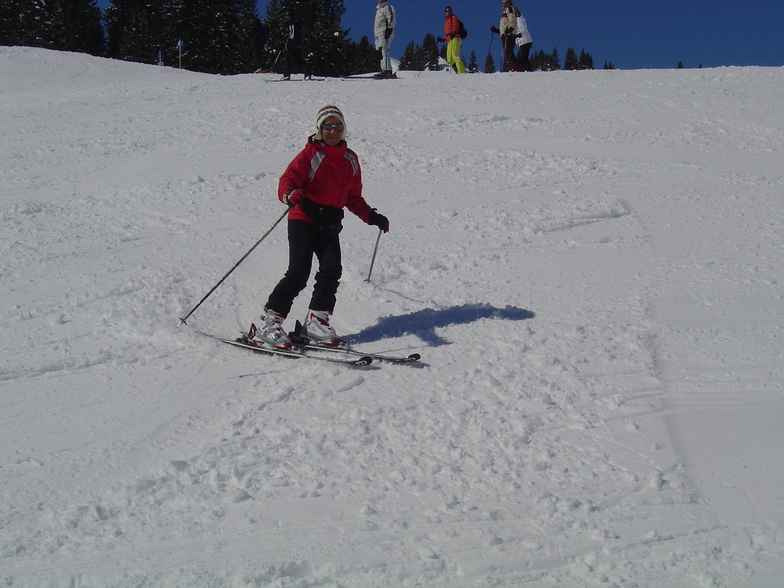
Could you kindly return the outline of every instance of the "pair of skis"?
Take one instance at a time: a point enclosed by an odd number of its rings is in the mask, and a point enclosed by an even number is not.
[[[405,356],[392,356],[383,354],[369,353],[346,347],[331,347],[299,342],[294,348],[287,350],[258,346],[248,340],[247,335],[243,336],[237,339],[227,339],[219,338],[222,342],[258,353],[281,356],[294,359],[310,358],[356,367],[367,366],[376,361],[400,364],[417,362],[422,358],[416,353]]]

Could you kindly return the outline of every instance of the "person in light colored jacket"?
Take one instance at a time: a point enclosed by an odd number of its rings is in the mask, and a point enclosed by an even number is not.
[[[394,31],[396,24],[396,15],[394,7],[385,0],[377,0],[378,4],[376,8],[376,13],[374,23],[374,31],[375,45],[376,49],[380,49],[382,53],[381,66],[381,71],[378,77],[384,77],[389,78],[396,77],[392,70],[390,52],[390,48],[394,35]]]
[[[500,20],[499,27],[491,27],[491,31],[500,34],[502,41],[502,45],[504,52],[504,56],[502,66],[502,71],[520,71],[515,54],[517,27],[517,19],[512,0],[502,0],[502,14]]]
[[[532,37],[529,31],[525,20],[518,7],[514,7],[517,23],[517,32],[516,43],[519,47],[517,56],[519,68],[523,71],[531,71],[531,65],[529,56],[533,41]]]

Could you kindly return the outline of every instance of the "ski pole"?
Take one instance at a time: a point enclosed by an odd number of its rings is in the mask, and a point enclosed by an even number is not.
[[[494,33],[491,29],[491,39],[488,51],[487,57],[489,58],[491,55],[492,47],[494,39]]]
[[[375,245],[372,258],[368,275],[367,279],[364,281],[369,283],[372,272],[378,248],[381,236],[383,232],[383,229],[379,229],[379,233]]]
[[[270,72],[274,72],[274,68],[282,52],[282,48],[281,50],[279,50],[273,63],[271,67],[270,68]]]
[[[288,208],[275,222],[272,226],[248,251],[221,279],[199,302],[184,318],[180,318],[180,321],[177,326],[178,329],[183,324],[187,324],[186,321],[195,311],[225,280],[252,252],[272,231],[283,219],[288,213]]]
[[[505,71],[506,61],[506,50],[504,40],[504,36],[499,33],[499,35],[501,42],[502,55],[501,58],[501,65],[500,72],[504,72]]]

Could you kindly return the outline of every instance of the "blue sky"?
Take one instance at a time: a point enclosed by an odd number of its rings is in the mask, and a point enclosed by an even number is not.
[[[784,0],[518,0],[514,3],[521,9],[534,39],[533,52],[542,49],[548,52],[557,47],[562,60],[568,48],[573,46],[578,53],[584,49],[593,56],[595,67],[601,68],[606,60],[621,69],[674,68],[681,60],[685,67],[739,65],[784,66]],[[462,53],[465,59],[475,50],[479,66],[483,66],[491,41],[490,25],[497,25],[501,11],[500,0],[448,0],[442,3],[423,0],[392,0],[398,15],[399,23],[392,49],[393,56],[399,58],[410,40],[420,45],[428,32],[440,37],[443,31],[443,7],[450,5],[469,31]],[[344,28],[351,28],[350,38],[357,41],[366,35],[370,38],[377,0],[345,0]],[[500,38],[496,35],[492,43],[492,52],[498,64],[500,59]],[[259,13],[263,19],[266,9],[266,0],[259,0]]]

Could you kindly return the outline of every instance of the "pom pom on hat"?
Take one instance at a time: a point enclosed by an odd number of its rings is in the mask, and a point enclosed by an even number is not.
[[[338,118],[343,125],[343,131],[341,136],[341,140],[344,140],[346,136],[346,123],[343,114],[339,108],[333,105],[328,105],[323,107],[318,111],[317,118],[317,131],[314,137],[315,140],[319,141],[323,140],[321,130],[321,126],[326,119],[332,117]]]

